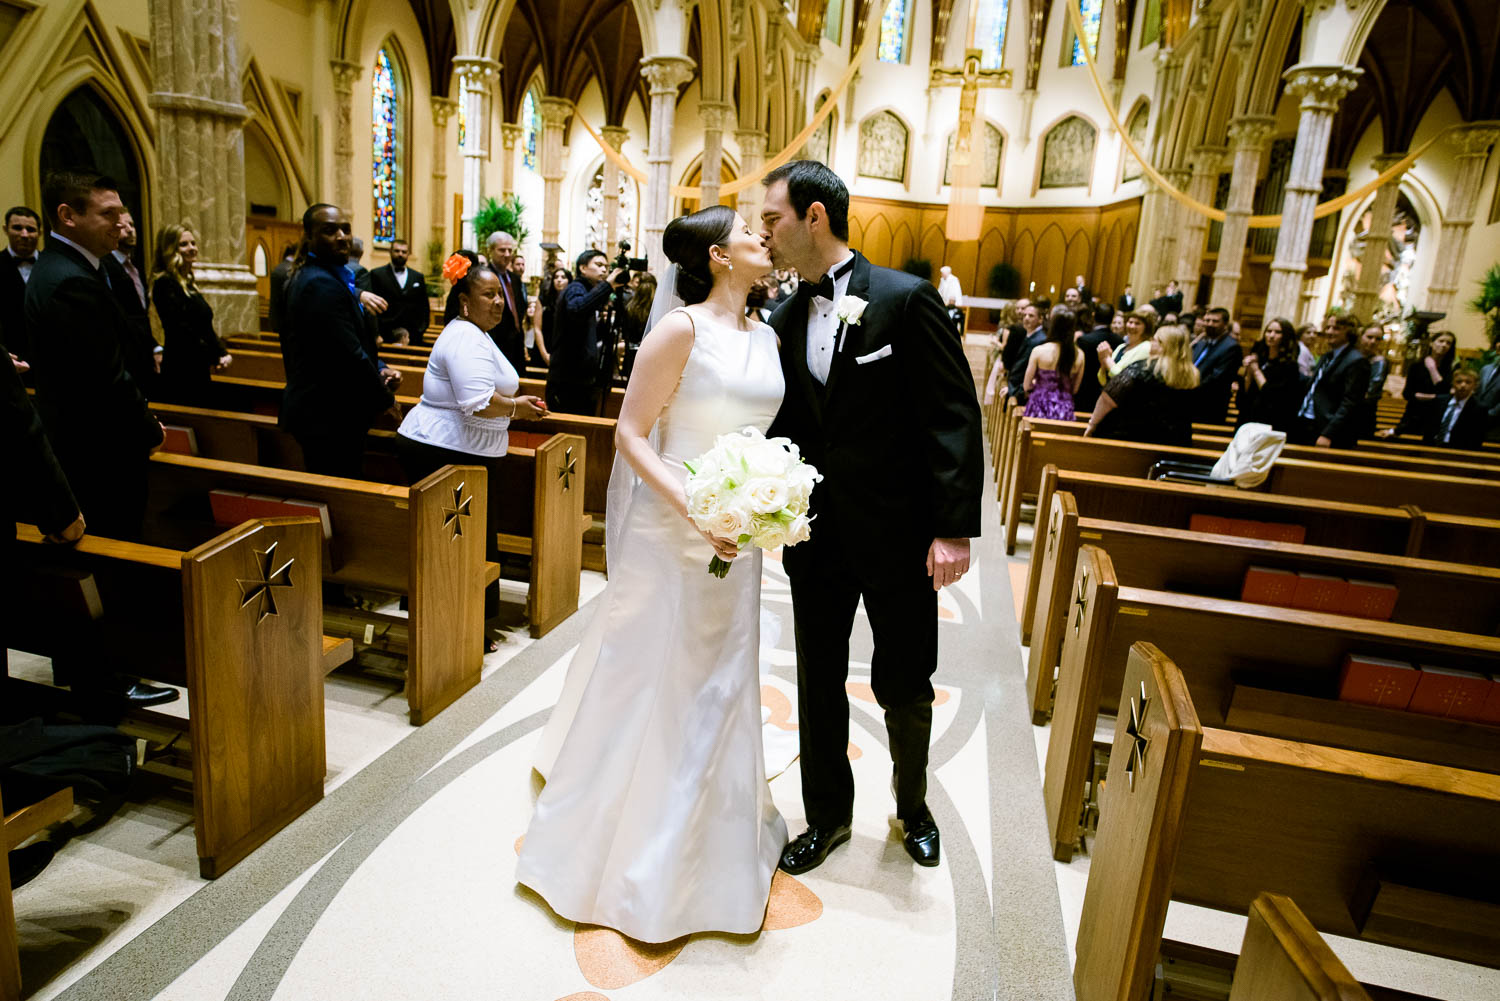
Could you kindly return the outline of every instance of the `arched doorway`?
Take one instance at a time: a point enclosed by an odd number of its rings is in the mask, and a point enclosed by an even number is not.
[[[93,87],[86,84],[75,89],[61,102],[49,121],[44,133],[40,155],[40,177],[45,178],[51,170],[90,167],[116,179],[122,201],[135,217],[138,231],[149,234],[144,197],[144,182],[139,149],[113,109]]]

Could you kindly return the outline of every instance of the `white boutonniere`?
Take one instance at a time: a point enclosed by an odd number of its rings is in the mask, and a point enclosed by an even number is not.
[[[864,311],[868,304],[865,300],[855,296],[846,295],[840,299],[835,314],[837,319],[847,325],[859,325]]]

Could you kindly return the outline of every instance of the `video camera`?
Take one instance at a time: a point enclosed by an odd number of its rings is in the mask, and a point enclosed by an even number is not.
[[[612,264],[612,268],[633,272],[643,272],[648,270],[648,262],[646,258],[629,258],[628,253],[631,249],[631,243],[627,240],[620,240],[619,245],[619,253]]]

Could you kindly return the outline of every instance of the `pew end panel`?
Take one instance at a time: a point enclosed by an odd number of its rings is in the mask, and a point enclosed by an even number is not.
[[[21,979],[19,961],[19,952],[13,902],[13,892],[8,859],[0,867],[0,1001],[19,1001],[21,994]],[[5,816],[3,800],[0,800],[0,817]]]
[[[1027,484],[1023,482],[1024,471],[1021,467],[1031,450],[1031,428],[1025,419],[1017,416],[1018,425],[1011,444],[1012,456],[1008,461],[1012,468],[1011,473],[1007,476],[1002,497],[1002,515],[1005,526],[1005,553],[1013,556],[1017,544],[1022,500]]]
[[[1055,860],[1068,862],[1079,845],[1085,785],[1095,729],[1102,677],[1101,662],[1108,637],[1112,634],[1117,607],[1118,588],[1109,555],[1096,547],[1086,546],[1079,553],[1077,570],[1071,582],[1070,605],[1065,611],[1065,636],[1058,676],[1056,701],[1044,770],[1043,795]]]
[[[587,442],[578,435],[558,434],[537,448],[533,501],[534,523],[531,535],[532,555],[532,579],[528,599],[531,636],[544,636],[578,609],[583,537],[585,527],[585,474],[590,458]]]
[[[1031,559],[1042,564],[1038,573],[1038,594],[1032,620],[1023,629],[1022,642],[1028,646],[1027,686],[1033,723],[1043,723],[1052,706],[1053,675],[1064,624],[1062,613],[1067,604],[1079,543],[1077,509],[1071,494],[1064,491],[1051,494],[1045,544],[1034,547]]]
[[[189,720],[193,752],[195,830],[203,878],[216,878],[322,798],[326,768],[322,656],[321,525],[316,517],[295,517],[250,521],[182,555],[182,584],[187,632]]]
[[[407,532],[412,542],[409,565],[410,637],[406,691],[410,722],[421,726],[479,682],[483,665],[484,585],[487,569],[485,540],[488,531],[489,487],[487,470],[482,466],[445,466],[410,488]]]
[[[1101,820],[1089,873],[1078,934],[1074,982],[1077,1001],[1129,1001],[1150,996],[1158,947],[1172,890],[1173,864],[1183,832],[1189,782],[1204,734],[1177,666],[1151,644],[1138,644],[1130,650],[1121,702],[1132,707],[1117,720],[1107,780],[1101,795]]]
[[[1281,894],[1261,893],[1250,905],[1249,918],[1228,1001],[1370,1001],[1369,994],[1351,974],[1293,901]]]
[[[1032,547],[1027,567],[1020,625],[1023,632],[1022,641],[1029,645],[1033,639],[1032,633],[1038,605],[1042,564],[1036,557],[1044,539],[1051,545],[1053,529],[1050,521],[1053,507],[1052,498],[1057,491],[1060,474],[1057,466],[1047,465],[1042,468],[1039,478]],[[1071,559],[1073,552],[1058,549],[1058,556]],[[1075,498],[1074,505],[1076,511],[1077,503]]]

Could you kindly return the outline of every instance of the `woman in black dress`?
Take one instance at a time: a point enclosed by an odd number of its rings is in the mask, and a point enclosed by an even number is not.
[[[1425,435],[1434,429],[1440,417],[1436,410],[1438,397],[1449,393],[1454,360],[1455,336],[1449,332],[1441,332],[1433,335],[1420,359],[1407,367],[1405,385],[1402,394],[1407,403],[1400,421],[1393,434],[1398,436],[1404,434]]]
[[[214,329],[212,308],[195,285],[193,270],[198,253],[195,233],[182,225],[170,225],[162,229],[157,237],[151,279],[151,298],[161,324],[164,338],[158,394],[163,401],[192,405],[208,405],[213,399],[212,374],[230,366],[232,357]]]
[[[1172,324],[1158,328],[1152,338],[1149,359],[1132,363],[1110,378],[1100,395],[1085,432],[1087,436],[1157,444],[1190,445],[1194,390],[1198,383],[1198,373],[1192,362],[1188,327]]]
[[[1274,318],[1267,323],[1262,336],[1245,358],[1244,372],[1238,397],[1239,415],[1237,426],[1252,422],[1266,424],[1279,431],[1290,432],[1305,394],[1307,382],[1301,372],[1295,326],[1285,318]]]

